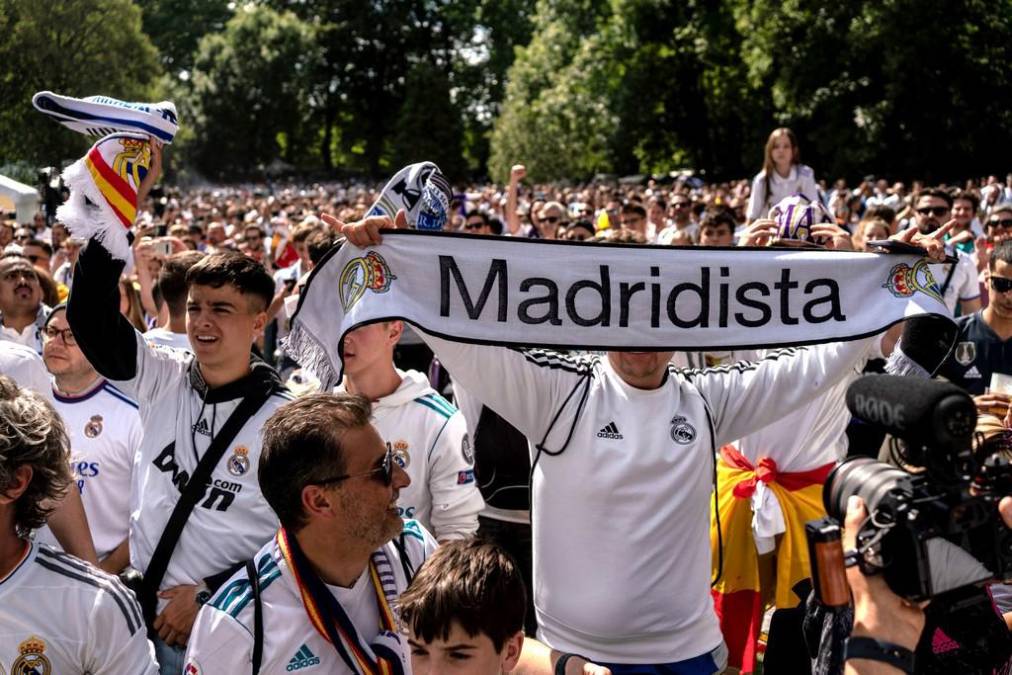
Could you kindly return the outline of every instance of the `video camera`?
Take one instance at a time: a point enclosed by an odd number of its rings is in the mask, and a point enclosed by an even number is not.
[[[1004,525],[997,508],[999,500],[1012,493],[1012,434],[999,433],[987,439],[975,432],[977,414],[972,398],[963,390],[949,383],[910,377],[869,375],[853,383],[845,396],[849,410],[856,418],[891,433],[890,450],[895,466],[858,456],[842,462],[826,479],[823,496],[827,514],[842,523],[850,495],[859,495],[864,501],[870,515],[857,534],[857,563],[865,574],[881,573],[890,588],[897,594],[912,601],[925,600],[951,590],[995,579],[1003,580],[1012,577],[1012,532]]]

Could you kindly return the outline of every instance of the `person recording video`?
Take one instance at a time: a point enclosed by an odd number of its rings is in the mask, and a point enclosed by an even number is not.
[[[818,643],[814,672],[908,673],[1003,672],[1012,654],[1012,637],[985,584],[1012,577],[1012,474],[1008,460],[1012,434],[997,417],[977,416],[972,398],[953,384],[909,377],[870,376],[856,382],[848,391],[847,404],[855,417],[891,433],[889,452],[892,465],[861,457],[851,458],[837,467],[827,480],[824,495],[827,512],[838,520],[813,521],[806,526],[812,555],[815,598],[810,600],[806,625],[809,644]],[[845,524],[842,548],[837,521]]]

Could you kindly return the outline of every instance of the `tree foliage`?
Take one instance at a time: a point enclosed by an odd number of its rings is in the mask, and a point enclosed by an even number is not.
[[[39,2],[35,0],[0,0],[0,88],[0,158],[29,161],[38,165],[53,164],[80,156],[89,145],[85,137],[58,127],[52,120],[36,111],[31,104],[31,96],[42,89],[77,97],[102,94],[128,100],[149,100],[157,94],[153,86],[160,73],[157,51],[141,28],[141,11],[128,0],[63,0],[59,2]]]
[[[227,0],[136,0],[142,11],[143,29],[158,48],[163,65],[172,74],[188,71],[192,66],[200,38],[206,34],[220,32],[233,13],[234,2]]]
[[[505,101],[493,132],[490,168],[501,179],[514,161],[526,161],[534,178],[584,177],[601,170],[629,173],[692,167],[718,177],[747,175],[758,168],[766,135],[774,126],[791,125],[801,135],[805,158],[824,175],[877,173],[937,180],[1007,169],[1007,156],[1012,143],[1012,77],[1005,66],[1012,55],[1012,0],[1001,0],[997,6],[973,0],[954,3],[941,0],[865,0],[845,3],[822,0],[687,0],[678,4],[656,0],[613,0],[603,3],[540,0],[537,11],[537,31],[511,67]]]
[[[200,41],[194,61],[192,74],[182,100],[181,120],[193,130],[185,153],[202,172],[217,177],[233,171],[248,175],[276,158],[296,165],[303,164],[313,136],[309,123],[318,104],[314,77],[322,58],[319,39],[315,28],[289,12],[280,13],[267,7],[251,6],[239,10],[220,33],[205,35]]]

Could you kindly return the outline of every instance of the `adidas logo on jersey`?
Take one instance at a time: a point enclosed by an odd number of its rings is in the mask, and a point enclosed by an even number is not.
[[[320,665],[320,659],[310,650],[305,643],[300,648],[290,660],[286,668],[288,672],[296,671],[314,666]]]
[[[623,439],[623,435],[619,431],[615,423],[611,422],[597,433],[598,438],[617,439]]]
[[[972,378],[976,379],[980,379],[982,376],[979,370],[975,366],[971,366],[971,368],[964,373],[963,377],[967,379],[971,379]]]
[[[206,436],[211,436],[210,431],[206,419],[202,419],[192,426],[192,431]]]

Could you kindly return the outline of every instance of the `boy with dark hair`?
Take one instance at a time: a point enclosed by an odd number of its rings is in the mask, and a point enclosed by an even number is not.
[[[193,353],[151,346],[119,312],[119,280],[125,263],[115,259],[99,240],[92,239],[79,256],[66,315],[79,347],[98,372],[138,403],[144,434],[134,468],[130,502],[129,548],[131,565],[144,575],[139,596],[150,629],[156,634],[155,646],[162,673],[176,675],[183,670],[184,647],[198,610],[215,589],[275,534],[278,520],[261,494],[256,478],[261,449],[260,428],[275,409],[292,398],[273,369],[252,354],[252,346],[267,322],[267,307],[273,295],[273,280],[261,264],[231,251],[209,255],[187,271],[186,330]],[[159,173],[156,151],[141,193],[146,192]],[[193,480],[199,472],[207,479]]]
[[[517,665],[524,641],[523,631],[526,608],[526,590],[520,571],[511,557],[498,546],[476,540],[450,542],[440,547],[423,566],[399,601],[401,620],[409,632],[414,674],[464,672],[478,674],[508,672]]]

